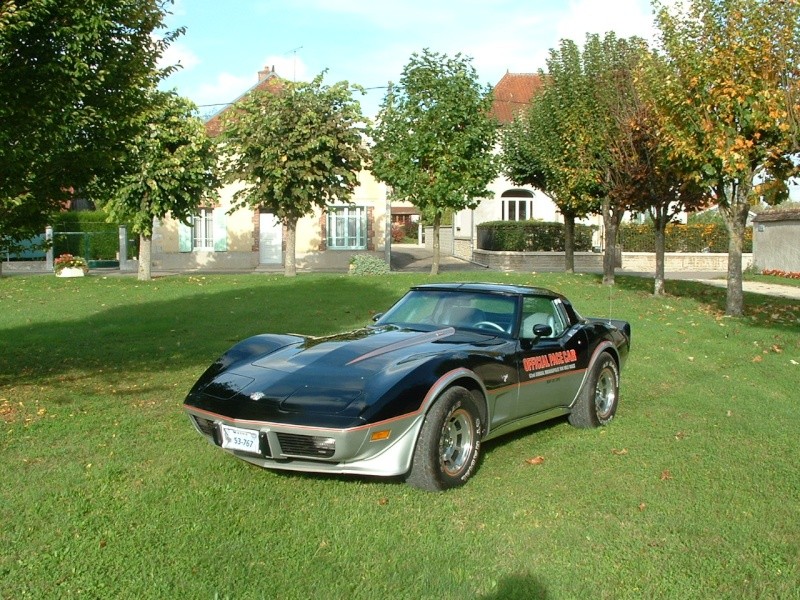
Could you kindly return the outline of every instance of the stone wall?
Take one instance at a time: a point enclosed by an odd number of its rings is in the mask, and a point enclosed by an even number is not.
[[[471,259],[494,270],[507,271],[558,271],[564,269],[564,254],[559,252],[500,252],[475,249]],[[665,272],[727,272],[727,254],[699,253],[667,253],[665,257]],[[623,252],[618,265],[622,271],[655,273],[655,253],[643,253]],[[585,252],[575,252],[575,271],[603,271],[603,255],[599,253]],[[752,263],[752,254],[744,254],[743,259],[743,268],[748,268]]]

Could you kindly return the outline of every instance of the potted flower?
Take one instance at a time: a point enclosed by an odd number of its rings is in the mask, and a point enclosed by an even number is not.
[[[88,265],[86,260],[81,257],[76,257],[70,254],[63,254],[54,260],[54,270],[57,277],[82,277],[88,273]]]

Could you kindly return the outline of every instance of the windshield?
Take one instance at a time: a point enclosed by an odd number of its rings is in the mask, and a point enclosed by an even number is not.
[[[378,325],[390,324],[420,330],[430,330],[450,326],[460,329],[478,329],[485,333],[502,333],[508,335],[512,333],[517,322],[517,297],[476,292],[431,290],[413,290],[408,293],[377,321]]]

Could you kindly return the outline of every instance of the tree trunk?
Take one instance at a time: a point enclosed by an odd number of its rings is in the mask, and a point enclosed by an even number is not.
[[[148,235],[140,234],[139,239],[138,281],[149,281],[152,279],[151,275],[152,235]]]
[[[286,250],[284,260],[284,275],[287,277],[293,277],[297,275],[296,260],[296,233],[297,219],[293,219],[286,222]]]
[[[572,213],[564,213],[564,228],[565,268],[566,273],[574,273],[574,256],[575,234],[575,215]]]
[[[654,296],[663,296],[665,283],[665,235],[666,219],[659,216],[654,220],[655,234],[655,260],[656,258],[654,281]]]
[[[742,252],[747,218],[750,206],[747,197],[747,191],[740,186],[736,186],[729,199],[728,205],[720,204],[719,210],[723,217],[729,237],[728,252],[726,315],[731,316],[742,316],[744,307],[743,296]]]
[[[441,212],[437,211],[434,217],[433,228],[433,257],[430,275],[438,275],[440,262],[440,236]]]
[[[605,285],[615,285],[615,279],[616,254],[617,246],[616,242],[619,223],[621,216],[612,208],[610,198],[605,198],[602,203],[602,208],[604,228],[604,243],[605,247],[603,261],[603,278],[602,283]]]

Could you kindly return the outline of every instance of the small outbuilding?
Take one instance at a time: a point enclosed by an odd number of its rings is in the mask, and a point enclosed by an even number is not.
[[[796,273],[800,272],[800,203],[793,203],[782,206],[778,206],[762,212],[754,218],[753,243],[753,264],[758,271],[769,270],[775,270]]]

